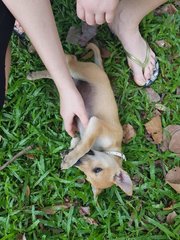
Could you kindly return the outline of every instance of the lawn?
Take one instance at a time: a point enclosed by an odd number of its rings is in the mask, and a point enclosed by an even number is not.
[[[155,104],[148,100],[145,90],[135,85],[127,65],[125,53],[117,38],[111,34],[106,25],[99,28],[96,40],[112,54],[109,58],[104,59],[104,65],[113,87],[122,124],[130,123],[136,131],[136,136],[127,144],[122,145],[127,158],[123,165],[134,181],[134,193],[132,197],[127,196],[115,186],[104,191],[98,198],[98,202],[94,201],[90,186],[85,180],[85,176],[78,169],[74,168],[61,172],[60,167],[61,160],[60,152],[67,149],[71,140],[64,130],[61,118],[59,114],[59,97],[55,86],[51,80],[43,80],[31,82],[26,79],[28,71],[43,69],[43,65],[36,54],[30,54],[25,47],[19,46],[17,36],[13,35],[11,43],[12,49],[12,67],[6,104],[0,114],[0,165],[9,160],[17,153],[34,143],[34,148],[26,154],[20,157],[0,172],[0,239],[23,239],[23,233],[28,240],[45,239],[74,239],[103,240],[107,239],[118,240],[153,240],[180,239],[180,207],[179,196],[170,186],[165,183],[162,166],[163,165],[166,172],[179,164],[179,157],[170,151],[160,152],[155,144],[153,144],[147,139],[144,124],[154,116]],[[161,72],[158,79],[152,88],[163,97],[162,104],[167,107],[161,116],[163,127],[173,124],[180,124],[180,99],[176,92],[177,87],[180,86],[180,71],[178,57],[180,51],[178,35],[180,18],[177,13],[171,15],[166,13],[158,17],[151,13],[143,21],[141,25],[141,32],[158,56],[161,68]],[[69,28],[73,25],[81,25],[75,14],[74,4],[69,0],[54,0],[53,8],[57,25],[64,49],[68,53],[75,53],[79,58],[84,53],[84,49],[78,46],[74,46],[66,42],[66,36]],[[174,210],[178,215],[172,225],[166,222],[167,215]],[[162,48],[156,44],[156,40],[165,40],[171,46]],[[87,213],[84,209],[82,213],[82,207],[87,207]],[[170,210],[163,210],[171,205]],[[158,165],[159,159],[163,164]]]

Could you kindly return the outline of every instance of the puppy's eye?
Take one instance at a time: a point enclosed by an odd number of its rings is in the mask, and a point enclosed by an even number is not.
[[[98,173],[102,171],[103,169],[98,167],[96,168],[94,168],[93,171],[94,173]]]

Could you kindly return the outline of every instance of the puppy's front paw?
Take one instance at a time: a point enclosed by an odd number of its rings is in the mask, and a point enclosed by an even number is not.
[[[73,155],[72,157],[70,152],[68,155],[66,155],[61,164],[61,168],[62,170],[67,169],[74,165],[77,161],[77,160],[73,158]]]

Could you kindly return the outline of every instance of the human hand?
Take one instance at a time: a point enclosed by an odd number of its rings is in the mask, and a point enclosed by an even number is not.
[[[104,23],[104,22],[111,23],[113,20],[117,6],[118,6],[119,0],[98,0],[98,2],[94,0],[76,0],[76,9],[77,15],[81,20],[86,21],[87,24],[92,25],[98,24],[100,25]]]
[[[60,93],[61,113],[62,118],[63,117],[65,129],[70,136],[73,137],[75,133],[76,129],[76,127],[74,124],[74,117],[77,116],[80,120],[85,129],[86,128],[88,123],[88,119],[84,103],[82,98],[80,94],[76,88],[74,87],[75,88],[67,89],[65,90]]]

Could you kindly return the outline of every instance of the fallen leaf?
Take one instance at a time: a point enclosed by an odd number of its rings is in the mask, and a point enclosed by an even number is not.
[[[27,184],[25,193],[26,197],[29,197],[30,195],[30,188]]]
[[[167,14],[171,15],[175,14],[178,10],[176,8],[173,4],[168,4],[164,5],[158,8],[154,11],[156,15],[160,15],[159,16],[166,13]]]
[[[174,211],[170,213],[169,213],[166,218],[166,222],[169,224],[173,224],[175,219],[177,215],[175,211]]]
[[[95,219],[88,217],[84,217],[85,221],[87,222],[91,225],[96,225],[97,227],[98,223]]]
[[[109,58],[111,56],[111,52],[105,48],[100,48],[101,53],[101,57],[104,58]]]
[[[164,211],[172,210],[174,208],[174,204],[177,202],[173,200],[174,201],[171,201],[167,207],[163,208],[163,212]]]
[[[89,25],[84,22],[83,23],[81,29],[79,27],[71,26],[69,30],[66,39],[66,41],[76,45],[78,44],[83,47],[84,46],[86,46],[88,42],[96,36],[97,32],[97,27],[96,25],[92,26]]]
[[[123,142],[126,143],[130,142],[132,138],[136,135],[136,133],[132,125],[128,124],[124,124],[123,127]]]
[[[156,43],[159,47],[164,48],[170,48],[171,46],[167,41],[163,40],[157,40]]]
[[[162,141],[162,129],[161,120],[160,116],[156,115],[158,116],[153,117],[150,121],[145,124],[145,127],[147,131],[152,137],[154,141],[156,144],[160,144]]]
[[[156,109],[163,112],[167,110],[167,107],[162,104],[156,103],[155,106]]]
[[[29,159],[34,160],[35,156],[34,154],[26,154],[26,157]]]
[[[162,143],[160,147],[160,148],[163,152],[167,150],[169,150],[178,154],[180,154],[180,143],[179,138],[180,140],[180,125],[170,125],[163,129],[163,138]]]
[[[77,45],[79,43],[79,39],[81,34],[81,30],[77,27],[72,26],[69,30],[66,38],[66,41],[72,44]]]
[[[80,215],[84,216],[89,215],[90,215],[90,207],[86,206],[88,207],[83,207],[81,206],[79,210]]]
[[[180,193],[180,167],[176,167],[172,169],[167,173],[165,180],[166,180],[166,184],[167,182],[176,192]]]
[[[173,152],[177,154],[180,154],[180,128],[179,131],[175,132],[171,138],[169,145],[169,149],[172,153]]]
[[[83,21],[82,28],[82,33],[79,40],[79,43],[82,47],[87,45],[88,42],[96,36],[97,32],[97,25],[95,25],[91,26],[84,22]]]
[[[155,102],[156,103],[160,101],[161,99],[158,93],[153,90],[153,89],[149,87],[150,88],[147,88],[145,89],[150,102]]]

